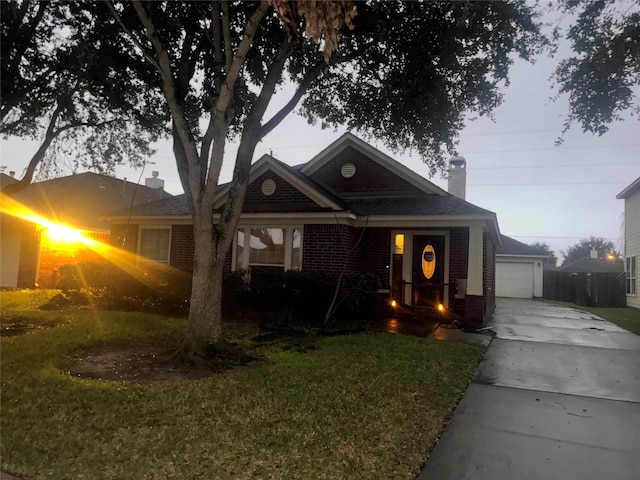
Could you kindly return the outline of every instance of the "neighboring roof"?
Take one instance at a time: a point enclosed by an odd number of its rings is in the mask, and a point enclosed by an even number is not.
[[[501,235],[501,245],[496,247],[496,255],[534,256],[542,258],[546,258],[548,255],[542,254],[532,247],[505,235]]]
[[[624,272],[624,265],[622,261],[618,259],[614,260],[599,258],[584,257],[560,268],[561,271],[573,273],[619,273]]]
[[[110,211],[103,213],[107,217],[112,217],[125,216],[129,214],[136,215],[171,216],[175,215],[177,216],[190,215],[186,197],[186,194],[182,194],[171,197],[134,206],[131,210],[129,207],[114,211]]]
[[[80,228],[91,229],[104,229],[105,225],[99,218],[107,212],[149,202],[157,198],[172,196],[161,189],[155,189],[105,175],[90,172],[86,172],[30,184],[11,198],[46,217],[71,224]]]
[[[0,173],[0,189],[7,185],[15,183],[18,181],[15,177],[2,173]]]
[[[635,193],[636,191],[640,190],[640,177],[639,177],[615,197],[619,199],[624,199],[629,197]]]

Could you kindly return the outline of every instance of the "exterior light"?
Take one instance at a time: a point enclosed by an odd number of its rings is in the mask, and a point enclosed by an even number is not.
[[[445,308],[443,304],[441,303],[439,303],[437,307],[438,311],[443,312],[444,312]]]
[[[609,253],[607,255],[607,259],[610,260],[614,260],[615,258],[615,256],[613,254]]]
[[[395,299],[392,299],[390,302],[391,307],[395,308],[397,307],[397,303]]]

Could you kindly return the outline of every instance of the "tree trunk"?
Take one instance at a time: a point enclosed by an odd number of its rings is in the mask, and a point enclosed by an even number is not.
[[[211,215],[206,216],[197,212],[194,218],[194,264],[191,299],[187,331],[181,354],[182,360],[195,364],[206,364],[214,351],[221,348],[223,344],[221,303],[222,297],[222,279],[226,252],[220,252],[213,241]]]

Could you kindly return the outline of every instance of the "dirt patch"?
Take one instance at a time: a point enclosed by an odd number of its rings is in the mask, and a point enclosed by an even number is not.
[[[44,322],[39,322],[35,319],[24,316],[18,316],[14,317],[2,317],[0,320],[0,337],[8,337],[20,335],[33,331],[41,330],[61,325],[67,323],[66,321],[61,319]]]
[[[91,379],[99,379],[143,383],[187,380],[207,377],[227,371],[243,368],[251,368],[259,363],[259,359],[247,355],[239,351],[227,350],[216,353],[209,366],[195,366],[176,362],[172,357],[179,347],[179,343],[174,339],[165,339],[151,343],[136,343],[112,342],[89,345],[75,351],[70,357],[70,363],[69,374],[75,377]]]

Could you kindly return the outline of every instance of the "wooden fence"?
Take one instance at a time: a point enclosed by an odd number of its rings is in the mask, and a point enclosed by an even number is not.
[[[574,273],[545,270],[543,278],[544,299],[572,302],[583,306],[606,307],[626,307],[625,276],[624,272],[618,273]]]

